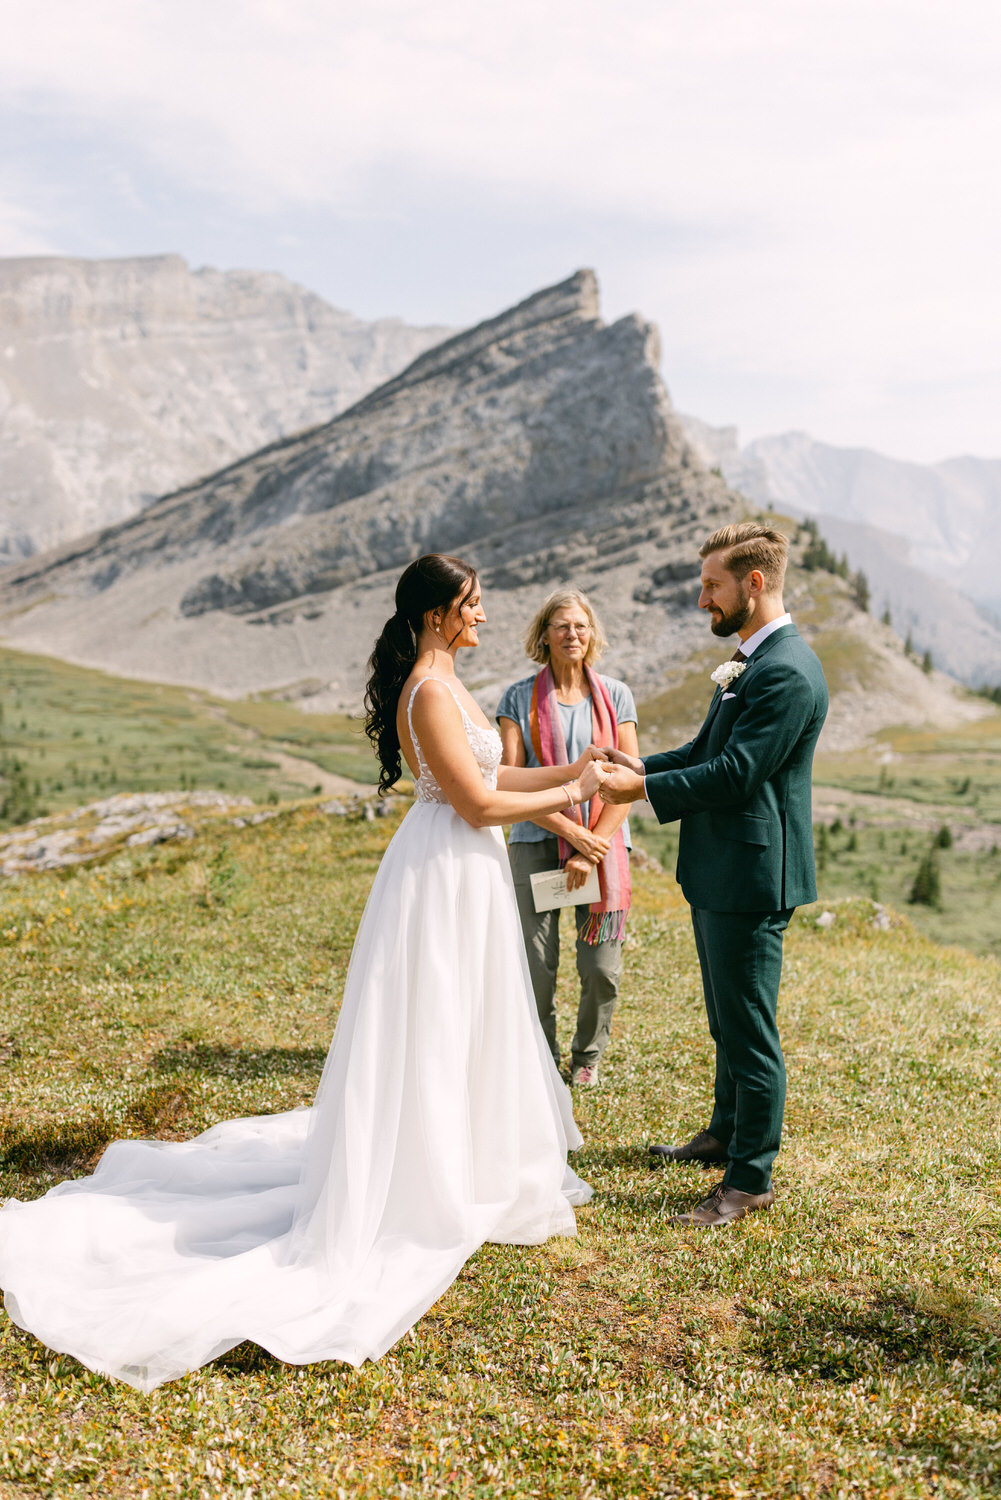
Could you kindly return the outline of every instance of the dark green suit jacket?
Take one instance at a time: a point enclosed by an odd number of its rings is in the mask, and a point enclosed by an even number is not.
[[[677,877],[691,906],[718,911],[781,911],[816,899],[811,794],[812,755],[827,712],[828,695],[821,663],[791,623],[778,628],[754,650],[744,670],[726,692],[718,688],[697,738],[678,750],[644,757],[648,798],[660,823],[681,819]]]

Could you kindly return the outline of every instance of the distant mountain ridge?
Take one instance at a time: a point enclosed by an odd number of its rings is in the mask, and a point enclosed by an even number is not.
[[[394,318],[365,323],[275,273],[191,269],[178,254],[115,260],[89,260],[55,257],[0,259],[0,565],[130,516],[151,500],[286,435],[330,418],[401,369],[450,330],[413,328]]]
[[[241,468],[246,454],[283,472],[309,451],[312,429],[354,405],[358,422],[338,433],[334,463],[339,502],[353,497],[390,504],[401,476],[415,473],[416,433],[373,441],[367,395],[374,391],[381,409],[406,387],[441,376],[451,361],[475,381],[475,357],[497,347],[495,319],[449,339],[445,329],[414,329],[393,318],[364,323],[276,274],[192,269],[177,255],[107,261],[44,257],[0,261],[0,566],[135,516],[156,497],[210,476],[217,499],[229,491],[215,482],[221,467]],[[684,466],[719,466],[729,485],[757,503],[817,517],[830,543],[870,577],[875,611],[889,607],[896,629],[953,675],[972,683],[1001,681],[1001,626],[989,611],[1001,608],[1001,586],[987,539],[1001,532],[1001,461],[956,459],[924,468],[787,434],[740,447],[735,429],[718,429],[672,412],[664,428]],[[293,528],[279,561],[271,544],[236,567],[229,556],[189,584],[180,607],[189,619],[221,609],[248,612],[290,600],[309,587],[322,593],[401,551],[371,546],[353,512],[352,535],[331,545],[328,525],[310,517],[331,507],[315,497],[305,510],[287,509],[284,524]],[[438,464],[434,484],[451,499],[429,525],[450,528],[466,503],[506,515],[503,493],[536,418],[530,405],[519,420],[495,425],[486,406],[474,428],[460,435],[451,466]],[[243,528],[260,534],[260,496],[237,517],[222,502],[204,523],[220,543]],[[608,470],[596,437],[614,446],[628,440],[632,418],[613,397],[614,423],[597,421],[588,461]],[[478,476],[463,503],[463,452],[476,448],[478,466],[493,443],[495,485]],[[660,379],[648,366],[657,335],[648,330],[643,388]],[[523,488],[529,513],[538,502],[539,470]],[[429,528],[411,524],[407,536],[417,546]],[[563,385],[573,387],[571,354]],[[658,592],[640,580],[639,596]],[[659,470],[664,454],[644,460]],[[578,472],[570,454],[564,474]]]
[[[1001,575],[990,540],[1001,536],[1001,460],[957,458],[926,466],[891,459],[867,450],[838,448],[797,432],[758,439],[742,447],[734,427],[715,428],[687,414],[682,420],[703,461],[719,468],[731,486],[758,504],[816,518],[829,544],[869,577],[874,612],[888,608],[900,637],[910,635],[917,650],[930,650],[937,665],[963,681],[975,684],[1001,682]]]
[[[964,456],[924,465],[897,460],[866,449],[842,448],[815,440],[802,432],[757,439],[746,446],[746,458],[764,464],[774,496],[783,504],[809,488],[817,512],[907,537],[914,565],[953,586],[961,585],[968,597],[1001,614],[1001,573],[983,545],[985,537],[1001,535],[1001,461]]]
[[[718,524],[744,514],[745,503],[702,463],[663,387],[657,330],[635,314],[608,325],[601,319],[595,274],[584,270],[420,355],[408,368],[331,421],[267,446],[198,483],[166,495],[132,518],[15,566],[0,574],[0,628],[7,643],[136,676],[202,686],[228,696],[274,691],[325,709],[356,709],[361,701],[367,659],[402,566],[424,550],[446,550],[468,556],[483,578],[488,617],[480,649],[462,664],[470,686],[489,712],[506,684],[531,669],[522,652],[523,630],[545,594],[562,581],[590,591],[601,610],[611,644],[602,669],[626,679],[664,734],[690,731],[712,694],[709,673],[731,646],[714,640],[697,608],[699,545]],[[842,579],[792,570],[788,603],[809,637],[838,659],[835,698],[827,744],[857,744],[883,723],[954,721],[980,712],[937,676],[929,678],[904,657],[892,634],[853,606]]]

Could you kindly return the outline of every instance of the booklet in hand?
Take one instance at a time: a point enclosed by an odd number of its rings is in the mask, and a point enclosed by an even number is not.
[[[533,901],[536,912],[584,904],[593,904],[601,899],[600,887],[597,867],[593,866],[584,884],[570,892],[567,887],[566,871],[560,868],[550,871],[541,871],[530,876]]]

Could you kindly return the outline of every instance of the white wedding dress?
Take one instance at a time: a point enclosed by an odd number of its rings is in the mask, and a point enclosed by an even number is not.
[[[0,1280],[9,1317],[54,1349],[71,1354],[91,1368],[146,1391],[205,1363],[248,1338],[289,1362],[377,1359],[434,1303],[484,1241],[527,1244],[577,1232],[572,1204],[586,1202],[592,1191],[566,1165],[567,1150],[581,1145],[569,1102],[538,1023],[504,842],[499,829],[473,829],[451,808],[414,743],[420,764],[415,799],[381,862],[357,935],[335,1033],[313,1107],[218,1124],[190,1142],[121,1141],[109,1146],[93,1176],[61,1184],[35,1202],[10,1201],[0,1214]],[[495,786],[501,741],[462,713],[469,743],[488,785]]]

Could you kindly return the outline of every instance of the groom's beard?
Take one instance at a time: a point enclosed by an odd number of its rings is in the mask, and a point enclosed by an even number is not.
[[[718,611],[711,611],[711,629],[715,636],[724,637],[732,635],[744,627],[750,619],[752,612],[749,605],[749,588],[740,603],[729,615]]]

